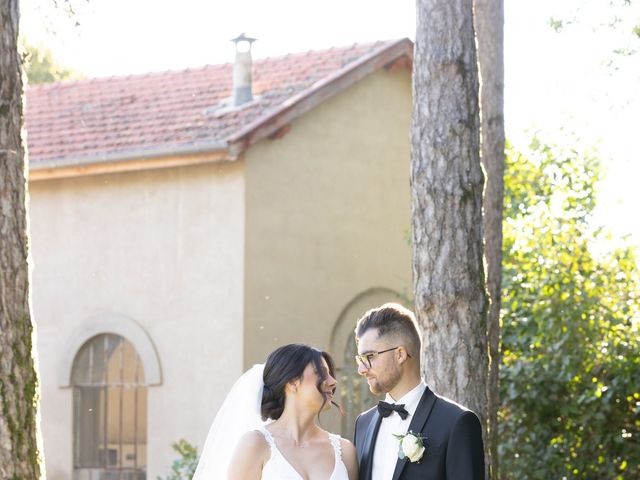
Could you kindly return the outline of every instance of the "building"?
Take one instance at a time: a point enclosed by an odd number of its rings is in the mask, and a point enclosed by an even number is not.
[[[84,80],[34,86],[27,90],[26,123],[30,163],[30,219],[33,265],[33,311],[37,327],[45,456],[48,479],[150,479],[167,474],[175,454],[169,445],[182,437],[201,448],[216,410],[230,386],[243,371],[282,343],[305,342],[328,349],[338,364],[346,416],[322,415],[327,427],[349,436],[355,413],[370,401],[354,370],[352,333],[355,320],[367,309],[386,301],[407,299],[411,292],[410,205],[409,181],[412,43],[406,39],[251,61],[249,52],[239,51],[236,63],[145,75]]]

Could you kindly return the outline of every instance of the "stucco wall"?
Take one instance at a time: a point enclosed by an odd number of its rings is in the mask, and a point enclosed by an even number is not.
[[[167,474],[174,455],[169,444],[182,437],[201,447],[214,414],[226,391],[242,370],[244,194],[244,163],[239,162],[143,172],[35,182],[30,183],[30,213],[33,260],[33,307],[37,330],[42,389],[42,423],[48,480],[71,479],[72,457],[72,389],[58,387],[57,380],[66,348],[80,329],[98,315],[112,314],[125,316],[141,325],[155,346],[162,368],[162,385],[148,387],[148,479]]]
[[[263,141],[251,149],[246,156],[245,352],[244,367],[264,360],[266,354],[279,345],[292,342],[305,342],[329,349],[332,331],[342,312],[359,294],[380,287],[411,296],[410,204],[409,188],[411,89],[410,73],[406,70],[391,72],[380,70],[310,111],[294,122],[290,131],[283,139]]]

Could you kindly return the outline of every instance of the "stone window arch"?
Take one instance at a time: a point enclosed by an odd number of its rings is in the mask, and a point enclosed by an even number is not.
[[[161,365],[155,347],[148,334],[141,325],[129,318],[119,314],[107,313],[90,318],[78,329],[72,334],[66,346],[58,368],[58,386],[63,387],[71,387],[71,376],[74,359],[82,346],[90,339],[97,335],[105,333],[111,333],[121,336],[131,342],[140,358],[145,371],[147,386],[160,385],[162,381]]]
[[[147,460],[147,394],[149,385],[161,384],[160,365],[151,340],[139,324],[125,317],[114,315],[102,315],[87,322],[72,338],[60,371],[60,385],[73,388],[73,480],[109,480],[114,479],[145,480]]]
[[[331,335],[330,352],[335,361],[338,384],[339,401],[344,409],[345,415],[341,417],[340,433],[345,438],[353,439],[355,420],[359,414],[376,404],[379,399],[370,393],[367,383],[357,372],[357,368],[354,357],[357,352],[354,333],[356,321],[368,310],[389,302],[399,303],[406,306],[412,305],[410,301],[404,296],[388,288],[380,287],[367,290],[357,295],[345,306],[336,322]]]

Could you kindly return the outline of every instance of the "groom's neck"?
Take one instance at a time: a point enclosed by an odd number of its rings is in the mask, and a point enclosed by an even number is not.
[[[411,373],[407,372],[400,380],[394,388],[388,392],[394,401],[398,401],[400,399],[405,395],[412,390],[421,382],[421,378],[419,373]]]

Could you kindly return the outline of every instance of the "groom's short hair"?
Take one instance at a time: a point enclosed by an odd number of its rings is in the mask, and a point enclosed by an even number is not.
[[[397,303],[388,303],[366,312],[357,322],[355,330],[356,341],[367,331],[371,329],[376,329],[378,333],[378,337],[382,337],[388,335],[393,335],[398,337],[402,340],[410,355],[419,360],[421,347],[421,338],[415,317],[412,311]]]

